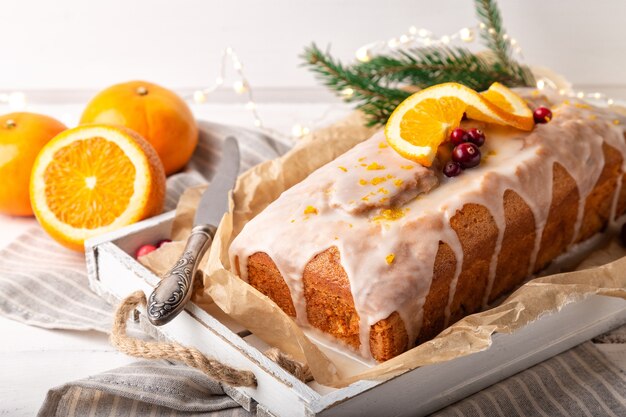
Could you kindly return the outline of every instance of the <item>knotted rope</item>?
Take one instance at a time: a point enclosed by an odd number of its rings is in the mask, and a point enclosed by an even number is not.
[[[256,379],[253,373],[249,371],[235,369],[216,360],[207,357],[197,349],[190,347],[186,347],[174,342],[166,343],[147,341],[133,338],[127,335],[127,322],[130,315],[139,305],[146,306],[146,297],[142,291],[137,291],[123,300],[116,310],[110,340],[113,345],[120,351],[131,356],[149,359],[165,359],[183,362],[187,365],[197,369],[213,379],[231,386],[241,386],[252,387],[256,386]],[[305,382],[313,379],[308,366],[296,361],[289,355],[275,348],[271,348],[265,354],[272,360],[299,379]]]

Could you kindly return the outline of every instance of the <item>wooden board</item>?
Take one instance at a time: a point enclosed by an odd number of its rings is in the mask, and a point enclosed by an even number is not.
[[[283,417],[308,416],[394,415],[401,416],[426,415],[490,385],[626,322],[626,301],[610,297],[595,296],[567,305],[558,313],[545,316],[511,335],[495,334],[492,347],[488,350],[444,363],[422,367],[387,380],[379,381],[363,380],[341,389],[321,386],[315,382],[304,384],[270,360],[262,352],[267,346],[261,341],[218,309],[207,312],[190,303],[184,312],[172,322],[162,327],[153,327],[146,320],[141,322],[156,337],[195,347],[204,353],[236,368],[253,371],[258,381],[257,388],[236,388],[229,393],[247,410],[257,409],[259,415]],[[168,238],[174,213],[170,212],[89,241],[86,252],[90,284],[97,293],[114,303],[139,288],[149,295],[159,278],[140,264],[131,255],[142,243]]]

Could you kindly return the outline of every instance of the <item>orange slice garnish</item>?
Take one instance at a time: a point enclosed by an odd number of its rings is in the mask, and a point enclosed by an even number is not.
[[[83,250],[84,240],[160,213],[163,207],[165,191],[165,177],[163,167],[153,147],[140,136],[129,129],[102,125],[82,126],[62,132],[44,146],[35,161],[31,175],[30,192],[34,213],[42,226],[49,234],[63,245],[76,250]]]
[[[526,103],[521,97],[505,86],[495,81],[488,90],[481,93],[481,96],[505,112],[509,114],[511,119],[514,120],[512,125],[523,130],[530,130],[534,127],[533,113]]]
[[[505,111],[482,96],[475,91],[458,83],[444,83],[420,91],[410,96],[395,109],[386,124],[385,133],[389,145],[401,155],[406,158],[417,162],[425,166],[430,166],[435,158],[439,145],[447,139],[451,131],[459,126],[464,113],[471,119],[503,125],[508,125],[527,130],[532,129],[520,117],[512,113]]]

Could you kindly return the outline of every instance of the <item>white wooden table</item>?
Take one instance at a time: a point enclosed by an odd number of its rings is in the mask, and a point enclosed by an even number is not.
[[[93,331],[88,332],[49,330],[32,327],[0,317],[0,332],[3,336],[0,345],[0,416],[23,417],[35,415],[44,399],[49,388],[129,363],[136,360],[118,353],[109,344],[106,335]],[[289,135],[295,123],[308,124],[321,118],[314,127],[332,122],[348,113],[349,108],[335,103],[319,102],[315,103],[259,104],[259,110],[267,125]],[[253,123],[250,114],[239,104],[214,105],[206,104],[193,107],[198,118],[250,127]],[[0,250],[28,228],[37,224],[33,218],[13,218],[0,215]],[[59,118],[72,127],[76,123],[81,109],[81,104],[56,104],[52,105],[31,105],[28,110],[42,112]],[[626,371],[626,350],[623,346],[604,344],[599,346],[609,357]],[[0,106],[0,114],[8,111]]]

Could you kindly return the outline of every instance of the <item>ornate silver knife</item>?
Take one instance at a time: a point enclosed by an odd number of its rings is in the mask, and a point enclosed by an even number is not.
[[[197,270],[198,264],[210,246],[218,224],[222,217],[228,210],[228,193],[234,187],[239,169],[240,159],[239,149],[236,139],[232,137],[227,137],[223,144],[221,159],[218,165],[216,173],[210,184],[203,194],[195,214],[194,226],[188,239],[182,255],[172,268],[161,280],[149,297],[147,311],[150,322],[158,326],[168,323],[181,311],[190,298],[192,293],[194,280]]]

